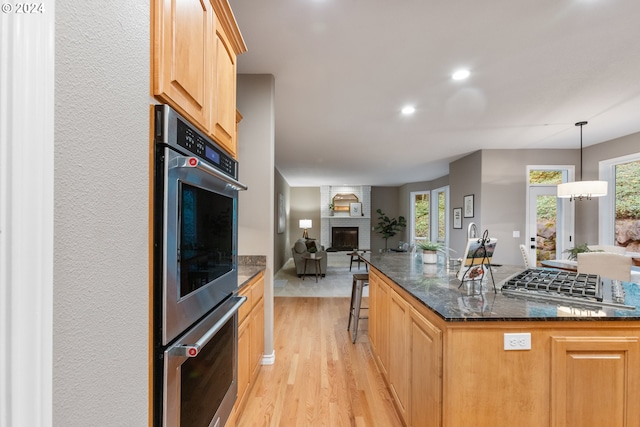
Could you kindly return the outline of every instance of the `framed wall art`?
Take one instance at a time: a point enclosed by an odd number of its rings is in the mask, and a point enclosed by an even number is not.
[[[355,202],[350,203],[350,216],[354,217],[355,216],[362,216],[362,203],[360,202]]]
[[[474,195],[472,194],[473,195],[468,195],[464,196],[463,201],[464,214],[464,218],[473,218],[474,216]]]
[[[278,196],[278,213],[277,211],[278,216],[277,233],[280,234],[284,233],[286,220],[285,213],[285,202],[283,194],[279,193]]]
[[[453,211],[453,228],[456,229],[461,229],[462,227],[462,207],[458,207],[460,208],[454,208]]]

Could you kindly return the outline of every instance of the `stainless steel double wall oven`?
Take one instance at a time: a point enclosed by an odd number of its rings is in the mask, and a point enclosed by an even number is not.
[[[154,112],[154,286],[153,290],[154,356],[154,425],[166,427],[223,426],[231,411],[237,394],[237,312],[244,299],[234,295],[238,285],[237,224],[238,192],[247,188],[237,181],[238,164],[217,145],[167,105],[157,105]]]

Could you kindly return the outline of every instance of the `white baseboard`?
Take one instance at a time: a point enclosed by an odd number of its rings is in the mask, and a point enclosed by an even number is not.
[[[269,355],[263,355],[261,362],[261,365],[273,365],[275,362],[275,350]]]

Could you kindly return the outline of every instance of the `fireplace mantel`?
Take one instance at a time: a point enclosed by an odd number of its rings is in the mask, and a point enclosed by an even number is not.
[[[327,248],[331,246],[331,227],[358,227],[358,246],[364,248],[369,248],[371,239],[371,186],[321,186],[321,225],[320,236],[321,244]],[[334,203],[334,197],[338,195],[354,195],[358,203],[362,203],[362,212],[364,215],[352,217],[347,209],[335,211],[333,215],[330,215],[329,205]]]

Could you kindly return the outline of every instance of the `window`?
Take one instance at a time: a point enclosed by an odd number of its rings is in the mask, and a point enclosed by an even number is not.
[[[564,174],[562,170],[548,170],[530,169],[529,172],[529,184],[550,185],[554,185],[561,184],[563,181]]]
[[[600,178],[609,182],[608,195],[602,198],[600,205],[599,243],[617,245],[626,247],[628,252],[640,253],[640,238],[635,230],[635,225],[640,218],[640,153],[639,153],[600,162]]]
[[[448,186],[429,191],[411,192],[411,244],[422,240],[438,241],[447,247],[448,244],[449,209],[449,188]]]
[[[448,214],[449,210],[448,199],[448,187],[444,187],[434,190],[433,189],[434,196],[433,198],[432,211],[437,213],[437,223],[434,231],[432,229],[432,236],[431,240],[437,241],[445,246],[448,246],[448,235],[447,231],[448,227]]]
[[[430,192],[411,192],[412,200],[412,219],[411,241],[416,242],[420,240],[425,240],[429,239],[430,219]]]

